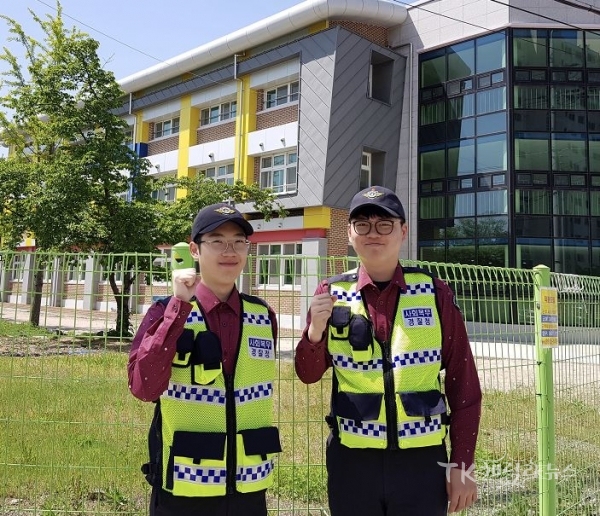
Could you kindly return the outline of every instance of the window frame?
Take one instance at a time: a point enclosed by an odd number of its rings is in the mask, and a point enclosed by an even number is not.
[[[201,128],[215,124],[234,121],[237,115],[237,100],[229,100],[231,101],[224,102],[206,107],[201,109],[199,122]],[[212,114],[213,110],[216,110],[216,115]],[[228,108],[225,110],[225,105]]]
[[[156,140],[165,138],[173,136],[179,133],[180,129],[180,115],[175,117],[169,118],[162,120],[154,122],[153,135],[152,140]],[[171,126],[165,130],[164,127],[168,122]],[[161,129],[158,130],[159,125]]]
[[[274,109],[286,104],[290,104],[299,101],[300,87],[300,81],[298,80],[282,84],[270,89],[264,91],[264,109]],[[284,95],[278,94],[278,90],[283,89],[284,87],[286,91]],[[274,94],[275,98],[271,100],[269,98],[270,94]]]
[[[302,242],[270,242],[257,244],[256,263],[256,287],[268,290],[300,290],[303,275]],[[289,251],[289,246],[293,246],[294,254],[285,253],[287,246]],[[274,247],[280,247],[281,251],[277,253],[273,253]],[[280,279],[278,282],[270,282],[271,277]],[[286,281],[286,277],[292,276],[292,283]],[[286,273],[290,264],[292,268],[291,274]],[[275,271],[271,272],[271,266],[275,266]],[[263,264],[267,264],[266,270],[263,270]],[[266,276],[267,283],[261,281]]]
[[[270,154],[260,156],[259,169],[259,173],[260,189],[270,188],[275,195],[287,195],[297,193],[298,189],[298,171],[297,150],[287,152]],[[284,176],[284,181],[281,185],[273,186],[274,173],[283,172]],[[295,180],[293,183],[288,182],[289,172],[293,167]],[[284,163],[276,165],[275,159],[284,156]],[[270,160],[271,166],[263,166],[265,160]],[[268,181],[264,181],[262,177],[268,174]],[[294,156],[293,161],[290,161],[291,156]],[[279,191],[276,189],[280,187],[283,188]]]
[[[225,183],[229,185],[233,185],[235,181],[235,172],[234,161],[214,165],[201,169],[199,169],[199,173],[203,174],[205,178],[211,179],[218,183]],[[226,169],[227,173],[219,175],[220,169]],[[209,171],[214,171],[214,175],[209,175]],[[229,173],[229,169],[231,170]]]

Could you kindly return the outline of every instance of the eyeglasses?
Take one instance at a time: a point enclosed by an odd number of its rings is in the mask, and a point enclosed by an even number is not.
[[[358,220],[356,221],[352,221],[351,224],[357,234],[363,236],[369,234],[373,226],[374,226],[377,233],[381,235],[388,235],[392,233],[394,226],[397,221],[391,220],[379,220],[375,222],[371,222],[367,220]]]
[[[214,251],[218,253],[222,254],[226,253],[230,246],[235,253],[243,253],[248,251],[250,244],[249,240],[236,240],[232,241],[220,240],[216,240],[206,241],[199,241],[198,244],[207,244]]]

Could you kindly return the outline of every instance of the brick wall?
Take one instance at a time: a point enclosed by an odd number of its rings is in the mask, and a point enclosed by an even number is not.
[[[285,106],[278,109],[270,110],[266,112],[258,112],[256,122],[256,130],[261,130],[298,121],[298,113],[299,107],[297,103],[289,106]]]
[[[83,300],[84,288],[84,283],[67,283],[65,286],[65,298],[70,299]]]
[[[264,98],[265,90],[263,89],[259,89],[261,90],[257,90],[257,112],[263,111],[264,107]]]
[[[339,26],[368,40],[383,47],[388,47],[387,29],[383,27],[352,21],[340,20],[330,21],[330,27]]]
[[[254,158],[253,177],[253,182],[259,184],[260,186],[260,157],[256,157]]]
[[[161,139],[148,142],[148,155],[153,155],[171,151],[178,149],[179,145],[179,138],[177,134],[168,138]]]
[[[226,138],[233,137],[235,134],[235,121],[225,123],[221,123],[214,125],[208,125],[200,127],[197,131],[197,138],[196,143],[200,144],[220,140]]]
[[[347,232],[348,218],[348,209],[331,208],[331,228],[326,231],[326,236],[328,244],[327,256],[334,257],[338,256],[345,257],[348,253],[348,236]],[[341,262],[335,262],[340,265],[335,268],[341,270],[334,270],[328,271],[328,274],[333,275],[344,272]]]

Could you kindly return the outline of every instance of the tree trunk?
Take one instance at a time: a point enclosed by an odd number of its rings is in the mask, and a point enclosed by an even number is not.
[[[131,314],[129,304],[131,288],[135,278],[135,274],[129,274],[126,270],[123,275],[122,288],[120,292],[115,280],[115,275],[114,271],[109,274],[109,280],[116,303],[117,308],[115,334],[120,337],[131,336],[130,329],[131,324],[130,319]]]
[[[44,271],[43,263],[39,263],[36,259],[36,265],[37,265],[34,278],[34,289],[31,302],[29,320],[30,324],[37,327],[39,325],[41,310],[41,302],[43,285]]]

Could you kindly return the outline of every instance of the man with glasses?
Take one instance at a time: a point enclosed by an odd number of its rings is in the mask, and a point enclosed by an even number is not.
[[[359,268],[323,281],[318,287],[311,302],[306,328],[296,350],[295,369],[303,383],[317,383],[329,367],[333,368],[331,411],[326,419],[331,429],[327,450],[328,492],[331,516],[363,515],[376,516],[440,516],[469,507],[478,498],[472,468],[480,418],[481,390],[463,319],[450,287],[424,270],[399,264],[399,252],[408,232],[404,208],[395,193],[386,188],[377,186],[360,191],[352,200],[349,214],[348,237],[360,260]],[[447,428],[450,434],[451,453],[448,461],[445,443]],[[440,372],[445,369],[444,389],[446,397],[441,393]]]
[[[179,516],[216,515],[267,516],[265,491],[273,482],[273,457],[281,450],[278,430],[273,424],[273,391],[275,376],[275,348],[277,326],[275,314],[265,301],[238,291],[235,284],[246,263],[253,229],[240,212],[226,204],[216,204],[200,209],[193,223],[189,248],[192,258],[200,264],[200,275],[192,268],[174,269],[172,275],[173,295],[152,305],[143,320],[133,340],[128,368],[130,390],[138,399],[157,403],[148,438],[150,461],[141,468],[152,487],[150,516]]]

